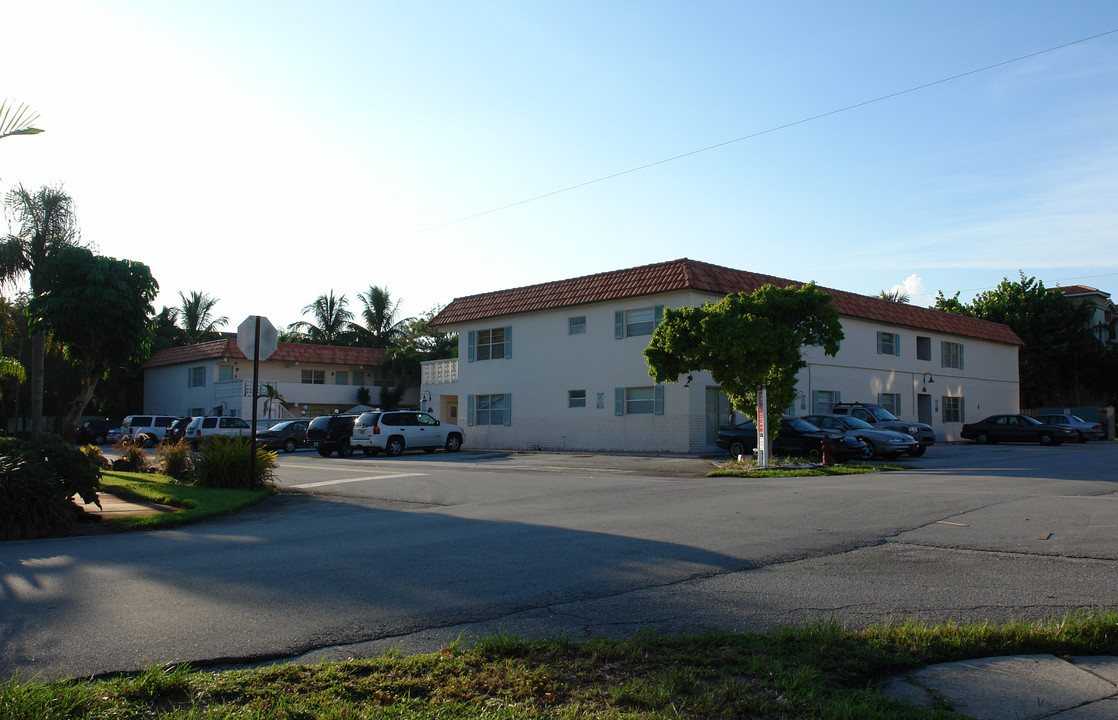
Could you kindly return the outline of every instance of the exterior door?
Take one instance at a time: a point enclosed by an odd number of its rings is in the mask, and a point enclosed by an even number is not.
[[[713,445],[717,440],[717,434],[719,427],[731,424],[733,420],[733,411],[728,398],[718,387],[707,387],[706,392],[706,444]]]
[[[932,402],[930,394],[917,394],[917,421],[921,423],[932,425],[933,416],[932,407]]]

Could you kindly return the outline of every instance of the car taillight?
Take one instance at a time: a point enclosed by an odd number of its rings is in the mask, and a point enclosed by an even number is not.
[[[381,429],[379,425],[373,427],[373,434],[381,434]]]

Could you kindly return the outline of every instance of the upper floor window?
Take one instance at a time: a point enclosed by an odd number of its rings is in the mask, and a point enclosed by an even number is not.
[[[586,316],[568,317],[568,335],[586,334]]]
[[[220,365],[218,368],[218,381],[229,381],[233,380],[234,368],[230,365]]]
[[[468,332],[467,336],[468,352],[468,361],[511,358],[511,326],[507,326],[500,328],[495,328]]]
[[[947,368],[963,369],[963,345],[960,343],[945,341],[941,341],[941,366]]]
[[[348,371],[335,371],[335,385],[348,385],[349,376]]]
[[[899,334],[888,332],[877,331],[877,353],[898,356],[900,355],[900,341]]]
[[[365,386],[365,373],[362,371],[353,371],[352,374],[353,385],[358,386]]]
[[[301,384],[325,384],[325,370],[315,370],[305,369],[301,371]]]
[[[916,341],[916,355],[918,360],[931,361],[932,359],[932,346],[931,337],[917,336]]]
[[[659,305],[651,307],[615,312],[615,337],[619,339],[626,337],[652,335],[657,325],[662,321],[663,313],[663,305]]]
[[[206,385],[206,367],[203,366],[190,368],[188,372],[188,388],[203,387]]]

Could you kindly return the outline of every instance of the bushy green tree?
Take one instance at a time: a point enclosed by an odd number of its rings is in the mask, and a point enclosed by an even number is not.
[[[296,336],[302,341],[318,344],[329,345],[339,344],[349,340],[353,315],[347,308],[349,299],[344,295],[336,296],[332,289],[327,294],[321,295],[303,309],[304,315],[309,313],[312,317],[313,321],[299,321],[290,325],[286,337]]]
[[[100,483],[100,469],[95,462],[56,435],[42,433],[27,441],[9,437],[0,438],[0,539],[25,539],[63,534],[72,528],[81,510],[71,499],[76,493],[85,503],[98,503],[97,493]]]
[[[827,355],[836,355],[843,335],[838,313],[831,304],[831,297],[812,283],[801,287],[762,286],[753,293],[730,294],[718,303],[675,309],[665,309],[663,318],[644,353],[652,378],[658,383],[678,381],[681,376],[704,370],[709,371],[737,411],[756,417],[757,391],[766,386],[770,407],[785,408],[794,401],[796,375],[806,364],[801,351],[805,345],[822,346]]]

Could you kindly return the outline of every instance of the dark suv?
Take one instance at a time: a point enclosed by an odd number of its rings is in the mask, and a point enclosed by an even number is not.
[[[880,430],[892,430],[910,435],[918,441],[919,446],[908,453],[916,457],[923,455],[927,447],[934,445],[936,440],[933,428],[929,425],[917,422],[903,421],[879,405],[871,403],[853,402],[841,402],[835,404],[831,410],[831,414],[852,416],[865,422]]]
[[[91,443],[99,445],[106,443],[106,434],[111,429],[119,428],[121,425],[121,420],[113,420],[109,418],[86,420],[77,430],[76,439],[79,444],[86,444]]]
[[[325,457],[336,451],[339,457],[348,457],[352,455],[353,450],[350,443],[356,416],[352,415],[328,415],[315,418],[310,422],[307,431],[307,443],[316,448],[320,455]]]

